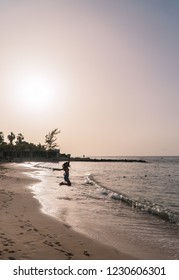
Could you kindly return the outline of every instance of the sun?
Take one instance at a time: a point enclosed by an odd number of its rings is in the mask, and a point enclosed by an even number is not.
[[[54,71],[52,68],[46,69],[47,67],[42,68],[34,67],[22,67],[17,69],[16,74],[14,71],[11,79],[10,86],[11,98],[10,102],[14,101],[14,107],[18,115],[22,116],[23,115],[32,117],[32,116],[36,117],[37,116],[45,117],[53,113],[55,114],[60,112],[61,113],[65,111],[68,97],[69,93],[69,84],[68,80],[64,76],[62,71]],[[24,71],[21,70],[24,69]]]
[[[49,107],[53,100],[54,96],[56,90],[54,81],[47,76],[46,75],[38,74],[32,74],[30,75],[26,75],[22,76],[18,79],[17,80],[17,87],[16,91],[18,95],[18,99],[20,103],[25,109],[33,111],[34,110],[42,111],[46,109]]]

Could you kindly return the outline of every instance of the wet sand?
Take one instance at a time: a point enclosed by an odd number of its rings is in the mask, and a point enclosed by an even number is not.
[[[41,212],[39,203],[34,197],[29,187],[38,182],[23,173],[24,172],[31,172],[30,168],[23,167],[17,164],[9,163],[7,164],[0,164],[0,210],[1,214],[0,221],[0,259],[5,260],[68,260],[72,259],[77,260],[90,260],[135,259],[135,257],[120,252],[112,248],[99,243],[76,232],[68,225],[64,224],[49,216]]]

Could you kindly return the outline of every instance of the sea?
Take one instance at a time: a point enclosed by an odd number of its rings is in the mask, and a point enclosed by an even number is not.
[[[41,211],[46,214],[52,216],[78,232],[96,240],[115,249],[133,256],[138,259],[161,259],[172,260],[179,259],[179,157],[106,157],[110,159],[125,159],[144,160],[144,162],[71,162],[70,171],[70,179],[73,186],[59,185],[63,178],[63,171],[53,171],[53,168],[61,168],[63,162],[55,163],[44,162],[32,163],[26,163],[26,165],[32,168],[31,176],[41,181],[30,187],[34,196],[41,203]]]

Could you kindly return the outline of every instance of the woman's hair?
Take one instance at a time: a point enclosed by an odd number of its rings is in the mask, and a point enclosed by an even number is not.
[[[62,167],[63,165],[63,168],[71,166],[70,165],[70,163],[68,162],[64,162],[66,163],[63,163]]]

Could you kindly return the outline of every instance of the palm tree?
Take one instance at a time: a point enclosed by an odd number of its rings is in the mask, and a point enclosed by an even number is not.
[[[17,139],[16,144],[19,145],[23,143],[24,137],[20,132],[17,136]]]
[[[3,144],[4,140],[4,135],[2,131],[0,133],[0,144]]]
[[[13,142],[16,136],[15,135],[12,131],[7,137],[10,142],[10,145],[13,146]]]

